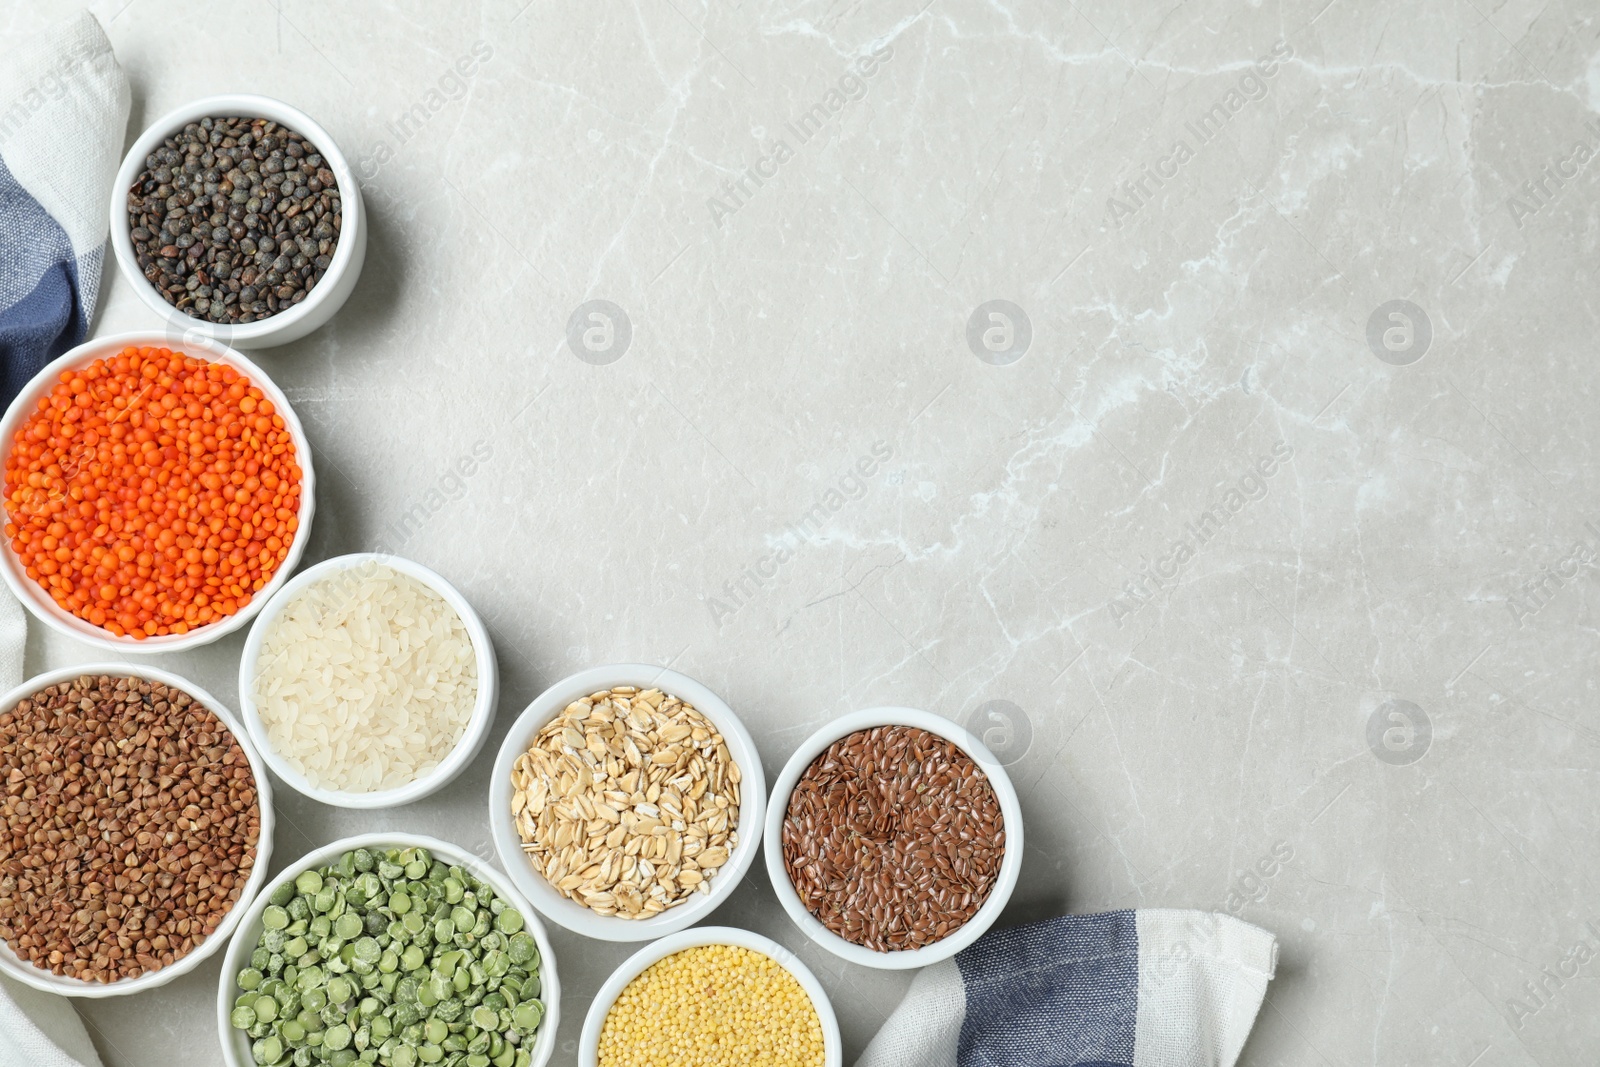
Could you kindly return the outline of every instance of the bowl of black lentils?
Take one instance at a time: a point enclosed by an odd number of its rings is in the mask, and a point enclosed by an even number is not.
[[[282,102],[255,95],[222,95],[197,100],[158,119],[135,142],[122,162],[110,208],[110,234],[119,268],[147,305],[164,316],[179,336],[195,333],[245,348],[271,347],[301,338],[329,320],[350,295],[363,264],[367,236],[361,195],[353,172],[328,133],[304,113]]]

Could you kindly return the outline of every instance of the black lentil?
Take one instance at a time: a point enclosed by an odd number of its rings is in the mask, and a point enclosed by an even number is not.
[[[300,134],[266,118],[210,117],[186,125],[145,158],[145,167],[127,192],[130,233],[139,269],[169,304],[194,318],[219,324],[242,324],[266,318],[302,302],[323,277],[332,260],[342,225],[342,204],[335,176],[318,150]]]

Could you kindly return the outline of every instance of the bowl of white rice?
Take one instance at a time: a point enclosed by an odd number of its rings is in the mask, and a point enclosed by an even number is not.
[[[243,724],[271,771],[289,787],[321,803],[348,808],[379,808],[407,804],[434,793],[458,775],[480,751],[494,718],[499,679],[495,655],[486,627],[459,592],[436,572],[408,560],[380,553],[359,553],[329,559],[296,575],[266,603],[249,632],[241,660],[239,690]]]

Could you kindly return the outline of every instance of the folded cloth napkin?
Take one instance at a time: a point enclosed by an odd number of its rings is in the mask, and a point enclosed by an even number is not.
[[[1185,910],[1140,910],[1058,918],[1022,927],[991,932],[951,959],[920,971],[904,999],[858,1061],[856,1067],[1232,1067],[1244,1044],[1275,968],[1277,950],[1274,935],[1227,915]]]
[[[108,204],[120,159],[130,107],[129,85],[97,20],[85,11],[7,53],[0,65],[0,408],[46,363],[83,340],[95,306],[107,249]]]
[[[29,988],[0,976],[0,1067],[100,1067],[100,1060],[79,1018],[68,999]],[[11,690],[23,682],[23,660],[26,631],[22,607],[8,589],[0,585],[0,693]]]
[[[70,1001],[54,994],[40,992],[0,976],[0,1065],[19,1067],[101,1067],[101,1062]]]
[[[130,106],[128,83],[98,22],[85,11],[8,51],[0,69],[0,407],[6,406],[41,366],[83,340],[95,306],[107,249],[108,203],[120,157]],[[69,1000],[0,978],[0,1065],[38,1067],[99,1067],[100,1060]],[[22,682],[25,627],[22,606],[5,590],[0,588],[0,690],[9,690]]]

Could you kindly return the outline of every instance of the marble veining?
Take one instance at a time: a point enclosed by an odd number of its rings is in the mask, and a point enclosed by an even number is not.
[[[358,830],[413,829],[484,848],[486,775],[506,722],[554,679],[605,661],[668,662],[724,696],[756,735],[769,776],[814,727],[851,709],[904,703],[965,721],[989,736],[1024,796],[1028,856],[1007,921],[1126,907],[1201,907],[1231,912],[1277,933],[1282,959],[1242,1064],[1556,1065],[1589,1063],[1600,1044],[1596,696],[1600,547],[1594,372],[1600,123],[1600,11],[1581,1],[1383,5],[1364,0],[1126,4],[946,0],[862,3],[279,3],[227,9],[190,0],[95,2],[135,89],[133,128],[189,99],[230,90],[274,94],[316,116],[357,166],[372,222],[368,261],[358,290],[333,323],[295,345],[256,354],[294,402],[314,445],[321,498],[306,561],[386,546],[448,575],[492,627],[503,672],[500,728],[457,788],[400,811],[337,812],[280,790],[275,864]],[[156,994],[80,1005],[108,1065],[212,1064],[216,960]],[[909,979],[852,969],[801,940],[756,869],[717,916],[792,945],[830,988],[853,1060]],[[571,1064],[587,999],[629,950],[554,932],[563,987],[560,1064]],[[233,700],[243,634],[161,663]],[[155,326],[121,277],[110,277],[97,332]],[[29,671],[100,657],[34,628]],[[46,5],[0,3],[0,39],[13,40],[53,14]]]

